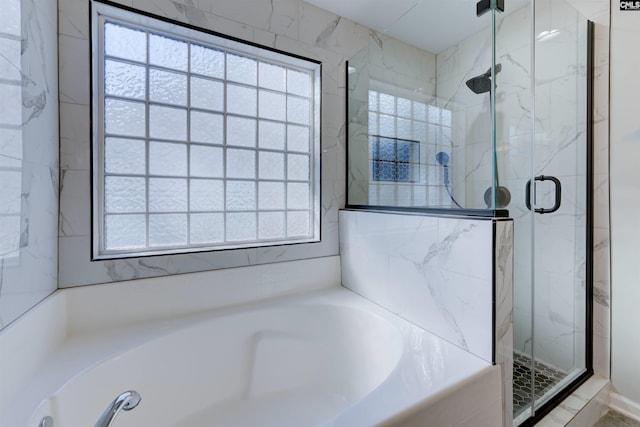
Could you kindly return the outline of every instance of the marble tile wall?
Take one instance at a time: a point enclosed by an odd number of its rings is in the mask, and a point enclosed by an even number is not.
[[[343,285],[437,335],[490,362],[494,362],[493,345],[493,253],[492,244],[494,231],[492,219],[451,218],[361,211],[340,211],[340,238],[342,262],[342,281]],[[509,291],[511,286],[510,265],[512,259],[510,254],[511,238],[508,228],[510,221],[500,228],[500,241],[504,246],[496,261],[502,278],[497,296],[504,306],[497,312],[496,333],[501,339],[502,355],[509,343],[511,317]]]
[[[593,231],[594,235],[593,250],[593,276],[594,281],[593,300],[593,361],[595,373],[605,378],[610,378],[611,338],[611,327],[610,323],[611,311],[610,248],[609,167],[609,117],[610,15],[610,3],[606,0],[571,0],[572,4],[585,16],[594,22],[594,98],[593,124],[594,140],[594,154]]]
[[[338,254],[338,208],[344,206],[345,170],[345,61],[381,36],[364,27],[298,0],[120,0],[116,2],[139,10],[211,30],[269,47],[322,61],[322,208],[322,243],[192,254],[91,262],[90,164],[89,89],[89,2],[84,0],[59,0],[59,13],[61,161],[61,203],[59,227],[60,257],[59,287],[65,287],[257,264],[334,255]]]
[[[56,289],[57,285],[57,230],[58,192],[58,84],[56,48],[56,0],[7,0],[2,3],[0,17],[0,330]]]
[[[512,220],[494,220],[494,236],[495,246],[493,250],[494,261],[495,305],[495,362],[501,366],[502,372],[502,393],[503,397],[502,404],[502,413],[505,427],[512,425],[513,417],[513,291],[514,256],[514,224]]]

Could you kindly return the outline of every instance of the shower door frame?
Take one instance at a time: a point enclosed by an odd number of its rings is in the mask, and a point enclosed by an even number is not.
[[[552,411],[557,406],[590,378],[594,374],[593,365],[593,211],[593,191],[594,187],[593,178],[593,82],[594,50],[594,22],[587,20],[586,86],[586,153],[585,212],[586,216],[585,221],[585,321],[585,371],[569,383],[561,390],[538,407],[536,403],[536,399],[532,391],[532,415],[518,426],[527,427],[533,426]],[[532,91],[535,91],[535,73],[532,73]],[[532,322],[532,338],[535,342],[535,322]],[[535,61],[535,36],[533,40],[532,57]],[[535,20],[535,0],[532,0],[532,12]],[[534,360],[535,352],[532,344],[532,365]],[[532,142],[536,139],[532,136]],[[537,215],[533,211],[531,215]],[[535,288],[535,282],[531,285]],[[534,123],[534,133],[536,128]],[[535,388],[535,383],[531,385]]]

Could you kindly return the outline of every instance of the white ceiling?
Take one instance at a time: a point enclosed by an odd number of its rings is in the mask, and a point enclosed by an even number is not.
[[[480,17],[476,16],[476,0],[303,0],[309,3],[324,9],[432,53],[437,54],[449,47],[485,28],[490,28],[491,18],[489,13]],[[505,14],[508,14],[530,3],[530,0],[505,0]]]

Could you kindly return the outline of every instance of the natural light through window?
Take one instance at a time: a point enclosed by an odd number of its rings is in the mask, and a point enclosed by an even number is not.
[[[93,85],[94,125],[94,257],[129,256],[143,254],[183,252],[315,241],[319,240],[319,125],[320,65],[315,62],[157,20],[94,2]]]

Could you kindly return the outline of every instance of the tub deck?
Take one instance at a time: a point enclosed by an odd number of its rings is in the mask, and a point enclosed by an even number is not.
[[[43,415],[53,415],[57,425],[68,427],[93,425],[108,403],[125,389],[138,389],[144,399],[137,409],[117,416],[117,427],[151,427],[169,425],[177,427],[248,426],[411,426],[415,425],[462,426],[474,420],[486,418],[486,425],[501,426],[501,385],[499,368],[412,324],[344,288],[331,288],[321,291],[141,323],[135,322],[106,330],[87,329],[68,334],[37,374],[0,412],[1,425],[36,427]],[[247,357],[230,348],[251,336],[252,349]],[[139,366],[128,362],[141,361]]]

